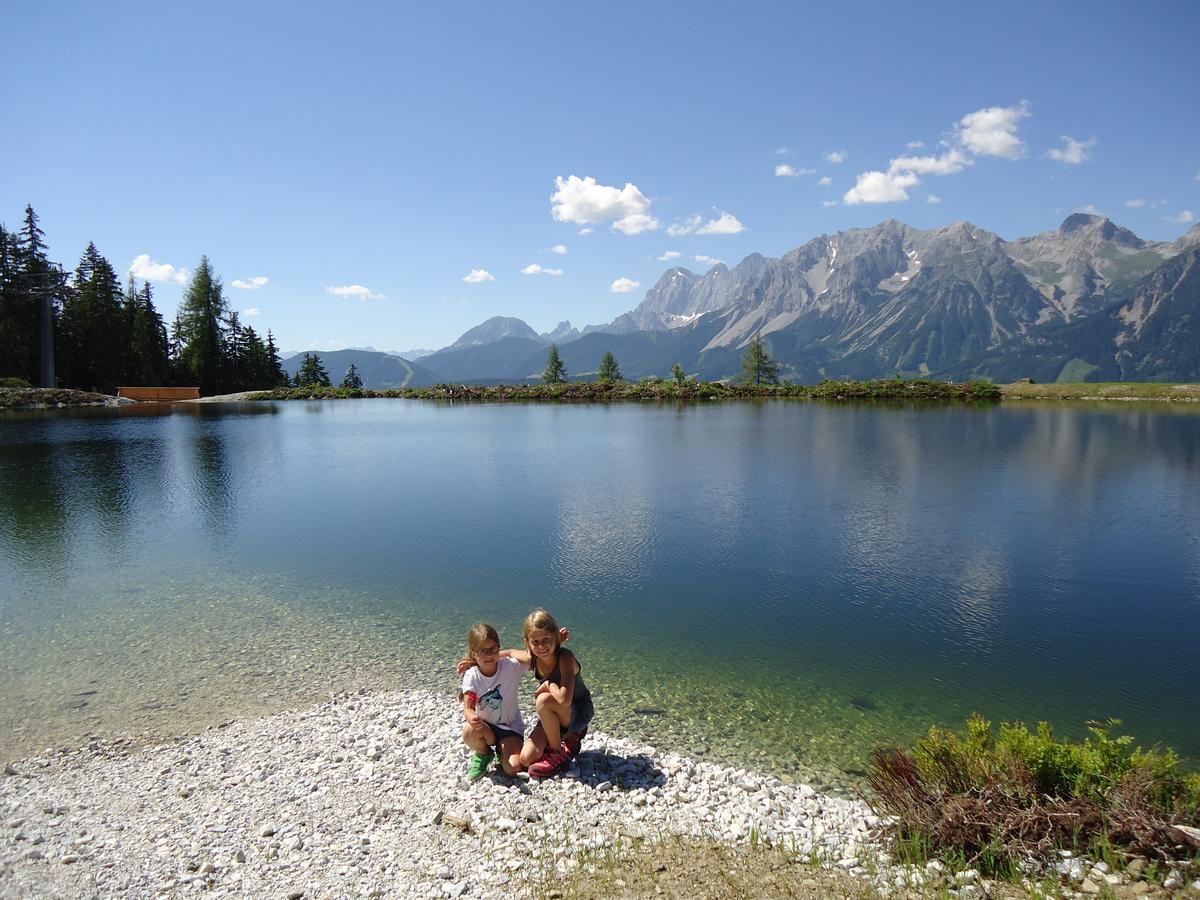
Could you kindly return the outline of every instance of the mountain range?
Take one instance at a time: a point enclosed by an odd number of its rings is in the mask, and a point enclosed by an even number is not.
[[[719,263],[700,275],[681,267],[668,268],[637,307],[608,323],[575,330],[568,321],[541,335],[519,319],[497,316],[468,331],[453,344],[421,358],[421,367],[439,381],[486,383],[537,380],[545,366],[548,343],[556,342],[571,378],[593,378],[605,351],[614,353],[626,378],[666,375],[677,361],[689,374],[712,380],[737,377],[746,342],[759,333],[783,377],[806,383],[835,379],[924,376],[956,379],[984,377],[1003,382],[1029,377],[1039,381],[1200,381],[1200,224],[1174,242],[1151,242],[1099,215],[1071,214],[1057,230],[1009,241],[964,221],[925,231],[894,221],[817,237],[777,259],[752,254],[732,268]]]

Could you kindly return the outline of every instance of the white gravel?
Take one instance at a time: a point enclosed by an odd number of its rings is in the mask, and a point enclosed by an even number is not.
[[[465,779],[467,751],[460,742],[461,713],[451,697],[424,691],[340,694],[316,706],[224,726],[147,749],[95,742],[85,748],[16,761],[0,779],[0,897],[128,897],[221,896],[322,897],[330,896],[483,897],[520,895],[554,871],[565,872],[579,865],[579,855],[634,836],[693,835],[736,843],[777,842],[861,874],[861,860],[881,858],[870,836],[879,823],[865,805],[738,769],[699,762],[600,734],[588,735],[583,753],[564,776],[544,782],[513,780],[493,771],[473,785]]]

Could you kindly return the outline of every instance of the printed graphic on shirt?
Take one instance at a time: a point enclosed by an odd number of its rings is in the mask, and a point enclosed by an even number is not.
[[[481,716],[495,721],[499,721],[503,703],[503,698],[498,685],[479,697],[478,704],[478,708]],[[486,715],[491,712],[493,715]]]

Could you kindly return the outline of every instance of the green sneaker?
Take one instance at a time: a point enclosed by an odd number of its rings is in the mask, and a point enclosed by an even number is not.
[[[484,775],[492,758],[490,754],[473,753],[467,776],[469,780],[473,781],[477,780]]]

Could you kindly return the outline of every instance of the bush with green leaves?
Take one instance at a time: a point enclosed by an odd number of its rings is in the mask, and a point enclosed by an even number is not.
[[[1196,850],[1182,843],[1176,825],[1200,825],[1200,775],[1184,770],[1179,756],[1171,749],[1138,747],[1131,736],[1118,734],[1119,721],[1091,722],[1082,740],[1060,739],[1047,722],[1031,730],[1022,723],[1003,723],[997,731],[981,716],[973,715],[962,732],[934,727],[912,750],[882,749],[876,752],[868,768],[872,804],[879,814],[892,817],[899,855],[919,861],[932,854],[980,868],[987,874],[1010,875],[1028,857],[1050,859],[1057,849],[1135,854],[1166,861],[1188,861]]]

